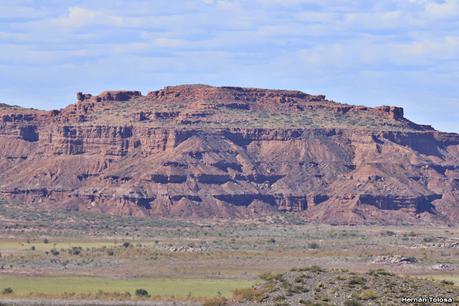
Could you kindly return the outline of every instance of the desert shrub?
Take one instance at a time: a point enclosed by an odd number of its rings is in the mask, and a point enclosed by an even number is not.
[[[308,268],[305,268],[305,271],[308,271],[316,273],[324,272],[326,271],[319,266],[315,265]]]
[[[253,288],[245,288],[241,289],[235,289],[233,292],[233,297],[236,301],[251,300],[255,300],[257,296],[257,291]]]
[[[49,242],[49,241],[46,237],[43,241],[44,244],[48,244]]]
[[[314,301],[300,299],[299,302],[299,304],[309,306],[320,306],[323,304],[312,302]]]
[[[395,232],[388,230],[386,231],[384,231],[380,234],[383,236],[395,236],[396,234]]]
[[[79,255],[81,252],[82,251],[82,247],[72,247],[69,251],[70,254],[75,255]]]
[[[386,271],[383,269],[378,269],[374,270],[370,270],[368,273],[369,275],[376,276],[382,275],[387,276],[393,276],[394,274],[390,272]]]
[[[281,302],[287,299],[286,298],[286,297],[282,295],[279,295],[275,297],[274,296],[273,301],[277,302]]]
[[[308,244],[308,247],[311,249],[319,249],[320,247],[321,246],[317,243],[313,242],[313,243]]]
[[[289,289],[289,292],[294,293],[304,293],[309,292],[309,289],[304,286],[300,285],[296,286],[293,286],[295,287]]]
[[[127,248],[131,245],[130,244],[129,242],[125,242],[121,245],[125,248]]]
[[[376,292],[372,290],[368,289],[363,291],[362,291],[359,296],[361,299],[366,300],[375,299],[377,296]]]
[[[273,280],[274,276],[272,273],[266,272],[261,274],[260,273],[259,278],[266,281],[270,281]]]
[[[5,288],[2,290],[2,294],[6,295],[7,294],[12,294],[14,292],[12,288],[8,287],[9,288]]]
[[[261,302],[266,298],[266,294],[272,291],[273,290],[273,286],[269,286],[269,287],[261,289],[261,288],[255,289],[257,288],[249,288],[237,289],[233,291],[233,299],[236,301],[242,301],[246,300],[250,301]]]
[[[201,305],[205,306],[222,306],[226,305],[227,299],[223,297],[214,297],[216,298],[212,298],[206,301]]]
[[[354,299],[348,299],[350,300],[346,300],[344,303],[345,306],[362,306],[364,305],[360,302]]]
[[[441,284],[448,285],[454,285],[455,283],[453,281],[443,280],[442,279]]]
[[[303,283],[304,282],[304,278],[301,276],[299,276],[295,278],[294,281],[296,283]]]
[[[114,251],[110,249],[108,250],[107,251],[108,256],[114,256]]]
[[[36,249],[35,245],[34,247],[33,245],[31,248],[32,251],[35,251]]]
[[[352,276],[349,280],[349,284],[352,285],[362,285],[366,283],[368,281],[363,277],[359,276],[355,275],[356,276]]]
[[[56,249],[51,249],[50,252],[53,256],[59,256],[60,254],[60,252]]]
[[[76,293],[74,292],[64,292],[62,295],[62,297],[67,299],[70,298],[74,298],[76,295]]]
[[[275,275],[274,274],[274,279],[277,281],[283,282],[284,280],[285,282],[283,274],[279,273]]]
[[[136,296],[141,297],[145,297],[149,296],[149,294],[147,290],[140,288],[141,289],[136,289],[135,294]]]

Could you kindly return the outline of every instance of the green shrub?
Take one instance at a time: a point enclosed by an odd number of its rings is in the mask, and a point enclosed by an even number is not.
[[[2,294],[6,295],[8,294],[12,294],[14,292],[13,289],[8,287],[9,288],[5,288],[2,290]]]
[[[139,288],[141,289],[136,289],[135,294],[136,296],[141,297],[148,297],[149,295],[148,291],[144,289],[143,289]]]
[[[369,275],[376,276],[382,275],[387,276],[393,276],[394,274],[390,272],[386,271],[383,269],[378,269],[374,270],[370,270],[368,273]]]
[[[375,299],[377,296],[376,292],[372,290],[368,289],[361,292],[359,296],[361,299],[366,300]]]
[[[69,251],[70,254],[75,255],[79,255],[81,253],[82,249],[81,247],[72,247]]]
[[[261,274],[260,273],[259,278],[266,281],[270,281],[273,280],[274,276],[272,273],[266,272]]]
[[[345,301],[344,305],[347,306],[362,306],[364,305],[360,302],[354,299],[350,299],[346,301]]]
[[[131,245],[130,244],[129,242],[125,242],[121,245],[125,248],[127,248]]]
[[[363,277],[359,276],[355,275],[356,276],[352,276],[349,280],[349,284],[352,285],[362,285],[366,283],[368,281]]]
[[[455,283],[453,281],[443,280],[442,279],[441,284],[448,285],[454,285]]]

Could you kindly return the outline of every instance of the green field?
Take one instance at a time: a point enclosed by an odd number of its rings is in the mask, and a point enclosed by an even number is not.
[[[50,240],[47,244],[42,241],[29,241],[31,242],[22,241],[2,240],[0,243],[0,251],[22,251],[31,250],[32,246],[34,246],[36,250],[45,251],[49,250],[53,248],[60,249],[67,249],[73,247],[91,248],[95,248],[119,246],[122,242],[117,243],[108,241],[56,241]]]
[[[220,295],[227,297],[231,297],[233,289],[251,287],[255,282],[244,280],[212,279],[147,279],[143,278],[135,279],[117,279],[86,277],[55,277],[51,276],[41,277],[0,276],[0,289],[7,288],[12,288],[17,296],[26,296],[36,294],[41,295],[60,296],[66,293],[85,294],[94,294],[100,291],[118,293],[128,292],[133,295],[136,289],[142,288],[148,291],[151,296],[171,296],[184,297],[188,296],[197,297],[214,297]]]

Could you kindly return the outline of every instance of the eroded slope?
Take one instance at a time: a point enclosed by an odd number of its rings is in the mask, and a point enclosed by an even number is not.
[[[282,211],[295,211],[310,220],[333,223],[412,223],[416,221],[457,223],[459,215],[459,135],[438,132],[428,126],[418,125],[404,118],[402,108],[385,106],[376,108],[346,105],[327,100],[322,96],[315,96],[293,91],[216,87],[201,85],[182,85],[151,92],[144,96],[135,91],[108,91],[96,96],[78,93],[78,102],[58,111],[51,112],[0,106],[0,197],[51,207],[56,205],[76,209],[121,214],[148,215],[166,217],[250,217]]]

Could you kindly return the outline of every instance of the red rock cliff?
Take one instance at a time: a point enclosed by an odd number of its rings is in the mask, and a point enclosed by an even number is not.
[[[138,91],[109,91],[96,96],[78,93],[76,102],[62,110],[49,112],[0,105],[0,198],[47,206],[107,213],[189,218],[243,218],[292,210],[307,220],[334,223],[399,223],[434,222],[458,223],[459,217],[459,135],[438,132],[427,126],[418,125],[404,118],[402,108],[385,106],[377,108],[342,104],[327,100],[321,95],[310,95],[297,91],[272,90],[186,85],[162,89],[143,96]]]

